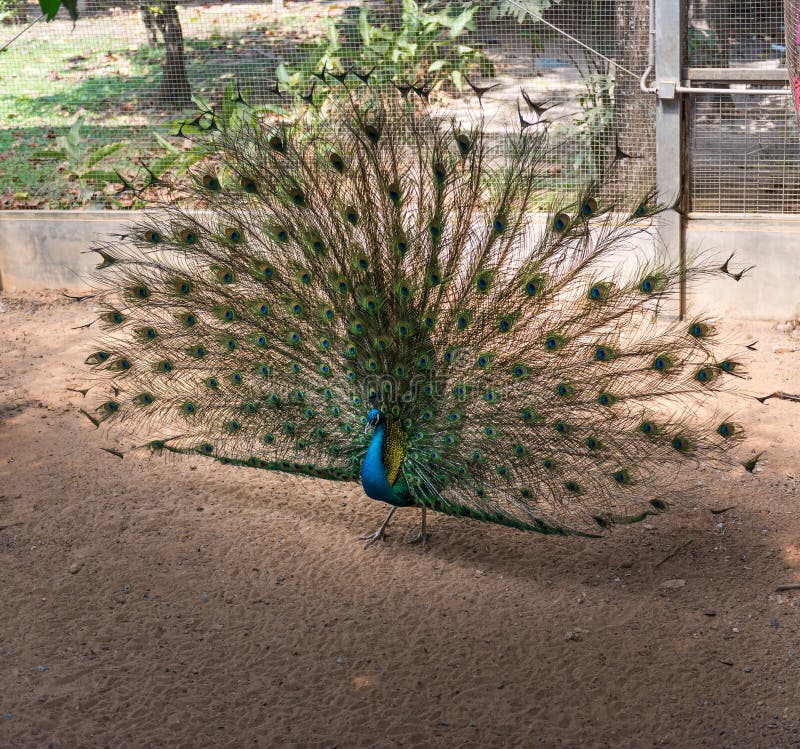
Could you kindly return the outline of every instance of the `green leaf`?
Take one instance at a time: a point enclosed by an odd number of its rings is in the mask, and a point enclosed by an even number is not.
[[[94,166],[106,157],[111,155],[120,149],[124,144],[121,142],[117,142],[104,145],[91,152],[86,159],[86,167],[90,168]]]
[[[479,7],[476,5],[465,10],[448,24],[442,24],[449,27],[448,36],[453,39],[460,35],[472,25],[473,18]]]
[[[78,17],[77,0],[62,0],[62,4],[67,10],[72,21],[76,21]]]
[[[51,21],[56,16],[61,5],[61,0],[39,0],[40,8],[43,14],[45,14],[47,21]]]
[[[183,155],[179,152],[173,152],[157,159],[149,165],[150,170],[156,178],[158,178],[170,169],[178,160]]]
[[[153,134],[155,140],[166,150],[171,153],[180,153],[180,150],[176,148],[176,147],[157,132]]]
[[[362,43],[367,48],[372,45],[373,27],[369,22],[368,17],[368,11],[366,8],[362,8],[359,17],[358,27]]]
[[[439,70],[444,67],[447,63],[447,61],[443,59],[439,59],[431,63],[428,67],[428,72],[434,72]]]
[[[69,144],[75,146],[79,145],[81,142],[81,129],[85,121],[85,114],[80,114],[70,128],[67,134],[66,139]]]
[[[61,150],[45,150],[41,151],[37,151],[32,154],[32,158],[49,158],[63,160],[67,159],[67,155],[65,151]]]
[[[83,181],[90,182],[119,183],[119,178],[114,172],[99,170],[92,170],[81,174],[79,178]]]
[[[335,54],[340,49],[339,34],[338,29],[335,23],[332,19],[326,19],[326,23],[328,40],[327,54]]]
[[[286,86],[296,87],[300,81],[300,74],[298,71],[290,73],[287,67],[281,62],[276,70],[276,76],[279,83],[282,83]]]
[[[198,96],[192,94],[191,98],[192,102],[203,112],[210,111],[211,107],[209,105],[205,100]]]

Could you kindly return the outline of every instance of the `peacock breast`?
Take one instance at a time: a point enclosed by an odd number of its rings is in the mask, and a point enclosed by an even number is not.
[[[388,419],[382,454],[382,461],[386,471],[388,483],[393,486],[397,481],[401,468],[406,457],[406,436],[400,424],[396,421],[392,419]]]

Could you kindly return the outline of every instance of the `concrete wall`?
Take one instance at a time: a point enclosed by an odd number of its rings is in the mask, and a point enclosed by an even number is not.
[[[0,216],[0,290],[20,290],[52,288],[85,289],[89,284],[90,275],[99,261],[95,253],[83,254],[103,235],[123,231],[126,224],[141,218],[141,212],[77,211],[1,211]]]
[[[700,254],[708,254],[723,261],[732,253],[736,254],[729,267],[734,273],[748,266],[756,266],[737,283],[726,277],[714,278],[696,289],[689,295],[689,309],[708,308],[717,316],[730,316],[769,320],[800,319],[800,216],[770,215],[750,216],[697,214],[689,218],[686,231],[686,248],[689,259]]]
[[[730,267],[734,272],[751,265],[757,266],[738,283],[729,278],[715,278],[693,290],[688,301],[690,311],[707,310],[717,315],[780,320],[800,318],[800,216],[723,216],[695,215],[687,222],[686,243],[689,258],[700,254],[724,260],[730,253],[736,253]],[[97,211],[74,212],[0,211],[0,283],[5,290],[55,288],[84,289],[98,260],[96,254],[82,254],[103,235],[124,231],[126,224],[141,219],[142,214],[137,212],[120,213]]]

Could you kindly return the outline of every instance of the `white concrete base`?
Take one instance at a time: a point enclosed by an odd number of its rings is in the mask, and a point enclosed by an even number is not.
[[[99,261],[97,255],[85,252],[106,234],[123,232],[127,224],[141,219],[142,212],[80,211],[2,211],[0,215],[0,289],[11,290],[15,288],[19,291],[48,288],[85,289],[89,284],[89,277]]]
[[[694,214],[687,220],[686,245],[688,259],[702,255],[709,255],[723,262],[731,253],[735,253],[729,269],[736,273],[749,266],[755,266],[738,282],[726,277],[719,277],[703,283],[689,295],[688,306],[689,311],[708,308],[717,318],[725,316],[764,320],[779,320],[800,319],[800,215],[722,215]]]

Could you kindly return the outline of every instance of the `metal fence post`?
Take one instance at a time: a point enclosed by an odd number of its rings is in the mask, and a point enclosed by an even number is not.
[[[684,230],[681,212],[686,198],[683,190],[684,158],[683,97],[674,90],[681,81],[685,46],[687,18],[686,0],[651,0],[655,5],[655,73],[657,90],[656,123],[656,173],[657,187],[660,201],[676,204],[677,210],[669,210],[659,216],[658,228],[658,240],[667,251],[672,260],[683,265],[685,261]],[[678,315],[684,316],[686,305],[686,289],[681,284]]]

